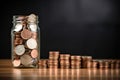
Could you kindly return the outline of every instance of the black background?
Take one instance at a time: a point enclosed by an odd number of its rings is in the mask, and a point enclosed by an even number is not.
[[[119,40],[120,34],[120,9],[119,2],[116,0],[19,0],[13,1],[13,0],[10,2],[4,1],[3,6],[1,6],[1,15],[0,38],[0,58],[11,58],[11,37],[10,32],[13,25],[12,23],[12,19],[13,15],[28,15],[32,13],[33,13],[39,16],[39,25],[41,33],[41,58],[48,58],[48,52],[51,50],[58,50],[62,53],[68,53],[74,55],[89,55],[94,57],[92,58],[105,58],[120,59],[120,38]]]

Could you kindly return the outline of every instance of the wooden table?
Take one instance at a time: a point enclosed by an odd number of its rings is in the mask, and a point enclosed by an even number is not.
[[[120,80],[120,69],[17,69],[12,67],[11,60],[0,60],[0,80]]]

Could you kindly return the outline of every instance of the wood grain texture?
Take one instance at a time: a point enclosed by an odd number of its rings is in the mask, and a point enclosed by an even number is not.
[[[23,68],[21,69],[13,68],[11,62],[11,60],[0,60],[0,80],[28,80],[26,79],[31,80],[120,80],[120,69],[29,69],[31,68],[27,69],[23,69]]]

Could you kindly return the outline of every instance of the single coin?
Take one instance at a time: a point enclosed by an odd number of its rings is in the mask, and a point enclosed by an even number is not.
[[[38,51],[35,49],[34,48],[31,52],[32,59],[33,58],[39,57],[38,56]]]
[[[24,45],[19,45],[15,47],[15,52],[17,55],[21,55],[24,54],[25,50]]]
[[[19,32],[22,28],[22,24],[16,24],[14,31]]]
[[[37,25],[35,24],[30,24],[29,26],[31,30],[31,31],[36,32],[37,32]]]
[[[31,38],[32,39],[28,39],[26,43],[27,47],[30,49],[35,49],[37,47],[37,43],[35,39]]]
[[[30,66],[28,65],[32,64],[32,59],[29,55],[25,54],[22,56],[21,55],[20,61],[21,59],[21,63],[25,66]]]
[[[20,60],[14,60],[13,62],[13,66],[16,67],[20,66],[21,62]]]
[[[81,60],[81,56],[71,56],[71,59],[77,60]]]
[[[31,38],[32,34],[30,30],[26,29],[25,29],[21,32],[21,36],[23,39],[27,39]]]
[[[28,22],[35,22],[36,20],[36,15],[34,14],[30,14],[28,17]]]
[[[37,38],[37,33],[36,32],[32,32],[32,38],[35,39]]]
[[[24,41],[20,38],[16,38],[15,40],[15,44],[22,44],[23,42]]]

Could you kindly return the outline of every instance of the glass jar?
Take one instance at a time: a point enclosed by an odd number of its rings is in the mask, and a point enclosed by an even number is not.
[[[12,55],[11,53],[13,67],[22,68],[22,67],[25,68],[25,67],[30,68],[38,68],[39,66],[38,64],[40,56],[40,29],[38,25],[38,16],[34,15],[35,14],[31,14],[27,16],[25,16],[17,15],[13,16],[13,26],[11,30],[11,49]]]

